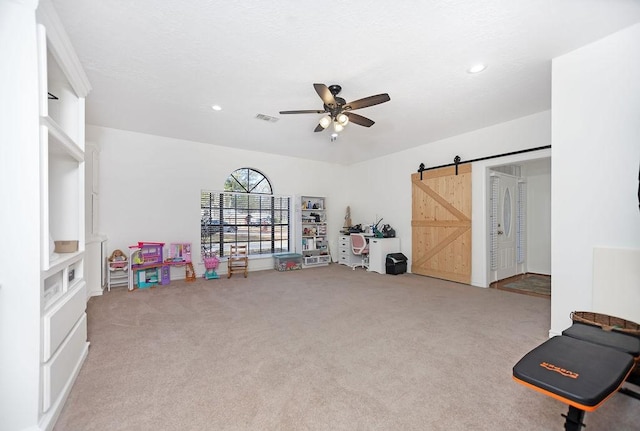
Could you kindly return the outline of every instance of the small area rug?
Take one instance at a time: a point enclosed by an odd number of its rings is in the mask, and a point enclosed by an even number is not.
[[[551,278],[546,276],[534,275],[527,275],[520,279],[507,283],[501,287],[505,290],[511,290],[518,291],[522,293],[532,294],[542,296],[550,297],[551,293]]]

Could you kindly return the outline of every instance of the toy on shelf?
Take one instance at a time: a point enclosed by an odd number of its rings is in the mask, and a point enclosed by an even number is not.
[[[122,270],[126,272],[128,269],[128,263],[127,258],[123,252],[119,249],[115,249],[112,253],[108,259],[109,265],[109,270],[114,271],[118,269]]]
[[[137,265],[142,265],[144,262],[144,260],[141,253],[141,250],[136,250],[132,252],[131,256],[131,260],[132,264]]]
[[[111,256],[107,258],[107,266],[108,270],[106,275],[108,292],[110,292],[112,286],[128,283],[128,271],[129,267],[127,258],[121,249],[117,249],[112,252]]]
[[[202,254],[205,267],[205,272],[202,276],[206,279],[218,279],[219,275],[216,273],[216,269],[217,269],[220,261],[215,252],[206,252]]]

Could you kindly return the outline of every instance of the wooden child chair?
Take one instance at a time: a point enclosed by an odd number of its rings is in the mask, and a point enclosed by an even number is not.
[[[243,245],[230,245],[230,254],[228,260],[228,278],[232,277],[232,274],[237,272],[239,273],[243,272],[246,279],[248,272],[248,255],[247,244]]]

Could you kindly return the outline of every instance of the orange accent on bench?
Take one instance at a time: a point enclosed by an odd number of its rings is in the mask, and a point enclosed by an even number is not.
[[[575,379],[579,378],[579,374],[565,369],[549,363],[547,362],[543,362],[538,365],[548,370],[557,372],[563,376],[568,377]]]
[[[628,377],[632,370],[631,368],[627,374],[627,376],[622,381],[620,385],[608,395],[599,403],[597,405],[591,406],[584,405],[574,401],[570,400],[559,395],[541,388],[532,384],[519,379],[512,375],[513,380],[522,385],[566,404],[588,412],[592,412],[599,408],[603,404],[611,397],[618,392],[618,391],[623,385],[625,381]]]

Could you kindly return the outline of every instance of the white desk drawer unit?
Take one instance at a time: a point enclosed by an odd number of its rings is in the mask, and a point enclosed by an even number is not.
[[[345,265],[351,265],[351,258],[352,254],[350,242],[350,237],[347,235],[340,235],[338,242],[338,263]]]

